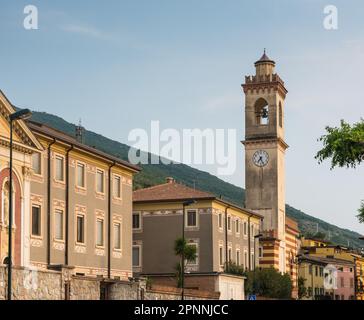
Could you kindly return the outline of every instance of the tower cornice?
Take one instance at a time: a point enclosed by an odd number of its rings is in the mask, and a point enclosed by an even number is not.
[[[251,138],[241,141],[241,142],[244,146],[260,144],[265,143],[267,144],[272,143],[278,143],[280,147],[282,147],[285,151],[288,147],[289,149],[289,146],[282,138],[278,137],[261,137],[257,138]]]

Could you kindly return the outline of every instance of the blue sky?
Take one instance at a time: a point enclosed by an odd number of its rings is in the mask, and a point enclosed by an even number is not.
[[[342,117],[350,122],[358,121],[364,114],[364,91],[362,87],[364,72],[363,52],[364,48],[363,29],[364,2],[360,1],[283,0],[279,1],[190,1],[159,1],[9,1],[1,0],[0,23],[0,36],[2,40],[0,66],[1,73],[0,88],[15,105],[56,114],[76,124],[80,117],[85,128],[126,143],[128,134],[134,128],[150,128],[150,120],[160,120],[162,128],[235,128],[244,139],[243,94],[240,86],[245,75],[254,73],[253,63],[261,56],[264,47],[277,64],[276,70],[284,80],[289,91],[286,102],[286,139],[290,147],[287,152],[287,202],[310,214],[335,224],[364,233],[364,225],[360,225],[355,217],[357,208],[364,197],[363,179],[364,169],[330,171],[328,162],[319,166],[313,157],[320,146],[317,140],[326,125],[336,125]],[[39,11],[39,30],[28,31],[23,28],[23,9],[26,4],[36,5]],[[322,25],[324,17],[323,7],[329,4],[337,5],[339,15],[339,29],[334,31],[325,30]],[[238,145],[238,169],[234,175],[222,178],[237,185],[244,186],[243,147]],[[197,167],[215,173],[215,167]]]

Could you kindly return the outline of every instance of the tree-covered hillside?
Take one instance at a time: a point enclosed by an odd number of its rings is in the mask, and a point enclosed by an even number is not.
[[[183,164],[171,164],[167,165],[161,164],[156,165],[142,165],[142,171],[135,177],[134,188],[140,188],[150,186],[164,182],[166,177],[171,176],[183,184],[213,193],[218,196],[222,197],[226,200],[235,203],[239,205],[243,205],[245,196],[244,189],[226,182],[206,172],[204,172]],[[327,239],[334,243],[358,248],[364,246],[363,242],[357,238],[361,235],[349,230],[340,228],[336,226],[304,213],[286,204],[286,211],[288,216],[298,221],[299,227],[302,234],[315,234],[317,230],[321,233],[325,233]],[[128,160],[128,151],[130,147],[117,141],[114,141],[92,131],[84,130],[84,143],[91,146],[125,160]],[[75,125],[68,122],[59,117],[49,114],[41,112],[34,112],[32,120],[45,124],[73,136],[75,135]]]

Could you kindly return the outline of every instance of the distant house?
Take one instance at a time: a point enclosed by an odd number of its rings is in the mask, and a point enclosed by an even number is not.
[[[256,213],[227,202],[209,193],[188,187],[176,182],[173,178],[168,178],[166,183],[147,188],[134,191],[133,196],[133,270],[136,275],[148,276],[155,283],[172,286],[176,286],[175,271],[176,265],[179,261],[174,252],[174,243],[177,238],[181,238],[183,223],[185,228],[185,237],[190,245],[196,246],[197,252],[197,260],[188,262],[187,269],[186,287],[203,290],[220,291],[226,298],[243,299],[243,284],[234,277],[224,274],[224,267],[227,262],[231,261],[247,270],[253,270],[258,266],[259,250],[257,236],[260,232],[261,216]],[[192,199],[197,201],[185,208],[185,219],[183,222],[183,203]]]
[[[305,278],[305,286],[307,290],[307,296],[304,298],[313,300],[322,299],[328,297],[333,300],[355,300],[355,288],[354,284],[355,278],[355,263],[346,260],[330,257],[330,258],[312,255],[302,255],[299,259],[299,276]]]

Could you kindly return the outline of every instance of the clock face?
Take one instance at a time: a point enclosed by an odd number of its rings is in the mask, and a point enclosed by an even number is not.
[[[269,160],[269,156],[267,152],[264,150],[258,150],[253,154],[253,158],[252,159],[254,164],[259,167],[263,167],[267,164]]]

